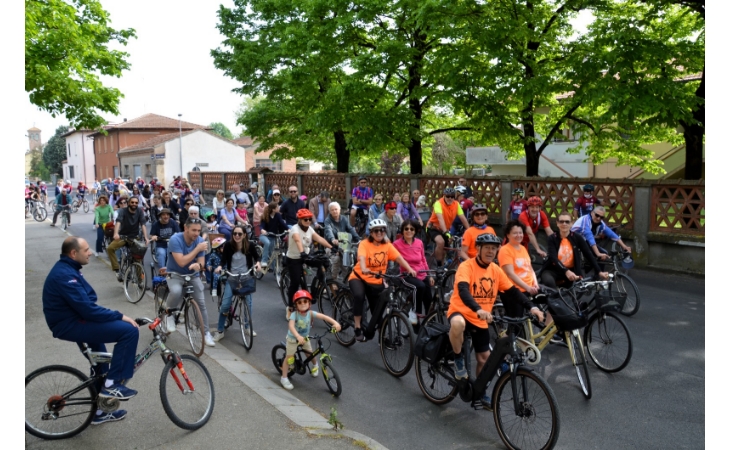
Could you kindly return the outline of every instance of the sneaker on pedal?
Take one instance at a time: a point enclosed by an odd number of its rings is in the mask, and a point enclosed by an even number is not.
[[[261,265],[261,268],[267,268],[268,264],[269,263],[263,262],[259,265]]]
[[[355,339],[359,342],[363,342],[365,341],[365,337],[361,328],[355,328]]]
[[[455,369],[454,373],[456,380],[467,379],[468,377],[468,373],[465,366],[465,362],[463,356],[459,355],[454,359],[454,363]]]
[[[95,415],[91,422],[91,425],[99,425],[107,422],[118,421],[123,419],[127,416],[127,411],[123,410],[117,410],[107,413],[103,413],[99,415]]]
[[[100,397],[104,397],[116,399],[121,400],[128,400],[137,395],[137,391],[129,388],[121,384],[115,384],[109,387],[103,388],[99,394]]]
[[[418,323],[418,318],[416,314],[412,309],[408,314],[409,320],[412,325],[417,325]]]
[[[311,368],[310,373],[312,377],[317,377],[319,373],[319,365],[315,365]]]
[[[215,345],[215,341],[210,333],[209,332],[205,334],[205,345],[210,347],[214,347]]]
[[[489,411],[493,411],[492,402],[490,397],[485,393],[482,397],[481,399],[482,405],[483,405],[485,410]]]

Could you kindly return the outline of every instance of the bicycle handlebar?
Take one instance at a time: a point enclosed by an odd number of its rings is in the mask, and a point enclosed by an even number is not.
[[[235,273],[233,273],[227,270],[223,271],[230,277],[236,277],[248,275],[253,273],[254,269],[253,266],[252,268],[245,272],[237,274]]]

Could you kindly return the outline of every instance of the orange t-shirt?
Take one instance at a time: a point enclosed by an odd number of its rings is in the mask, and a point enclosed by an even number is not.
[[[463,215],[463,211],[459,203],[455,199],[450,206],[446,204],[443,197],[434,203],[433,211],[429,221],[430,228],[434,228],[439,229],[439,222],[436,213],[441,213],[443,217],[445,226],[448,230],[458,215]]]
[[[561,241],[558,253],[558,258],[561,262],[566,268],[574,268],[574,257],[573,250],[572,246],[570,242],[567,238],[563,238]]]
[[[529,286],[534,286],[536,282],[535,276],[531,264],[530,256],[526,247],[521,244],[518,249],[508,243],[500,248],[498,258],[501,266],[512,265],[516,275]],[[519,285],[515,285],[520,291],[525,292]]]
[[[467,282],[472,296],[484,311],[491,312],[498,293],[509,289],[514,285],[500,267],[495,264],[490,264],[485,268],[480,267],[474,257],[460,264],[455,275],[454,288],[447,314],[447,318],[456,313],[460,313],[470,323],[480,328],[488,328],[487,320],[480,320],[475,311],[464,304],[459,295],[458,284],[462,282]]]
[[[476,238],[482,234],[492,234],[496,236],[496,232],[492,227],[488,226],[484,229],[480,229],[475,226],[472,226],[465,231],[462,238],[462,246],[467,246],[467,254],[470,259],[476,257],[477,251],[475,243],[476,242]]]
[[[358,256],[351,274],[348,280],[357,279],[361,279],[367,283],[372,284],[382,284],[382,278],[377,278],[370,274],[363,274],[360,265],[360,258],[364,256],[366,259],[366,267],[373,272],[380,272],[385,273],[387,269],[387,265],[388,261],[393,261],[401,255],[396,248],[390,243],[382,243],[376,246],[375,243],[371,243],[368,239],[363,239],[359,245],[358,250]]]

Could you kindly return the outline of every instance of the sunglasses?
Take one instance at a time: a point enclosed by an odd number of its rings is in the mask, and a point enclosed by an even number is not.
[[[383,229],[374,229],[376,230],[371,230],[371,233],[385,233],[385,230]]]
[[[311,222],[312,220],[312,218],[302,218],[304,219],[300,219],[304,222]]]
[[[304,303],[310,303],[310,300],[308,299],[299,299],[294,303],[298,305]]]
[[[277,193],[272,195],[276,196],[279,196],[281,194]]]
[[[558,223],[561,224],[569,224],[572,222],[569,220],[559,220]]]
[[[603,215],[595,214],[594,212],[594,217],[596,218],[603,219],[606,217]]]
[[[485,216],[488,214],[484,212],[476,212],[472,214],[474,215],[473,216]]]
[[[187,203],[184,205],[188,206],[192,206],[194,204],[192,203]]]
[[[186,220],[192,224],[201,224],[202,222],[202,220],[198,218],[188,218],[188,220]]]
[[[235,232],[231,234],[234,236],[242,236],[245,234],[240,232],[239,232]]]
[[[415,232],[415,228],[410,227],[406,227],[405,229],[404,227],[404,232],[407,231]]]
[[[456,198],[454,197],[456,196],[448,195],[446,196],[445,197],[445,198],[452,199]]]

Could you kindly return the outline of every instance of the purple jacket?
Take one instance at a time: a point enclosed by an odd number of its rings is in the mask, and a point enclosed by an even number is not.
[[[397,214],[401,216],[404,221],[410,219],[419,222],[420,216],[417,211],[415,206],[409,202],[405,203],[400,201],[397,207]]]

